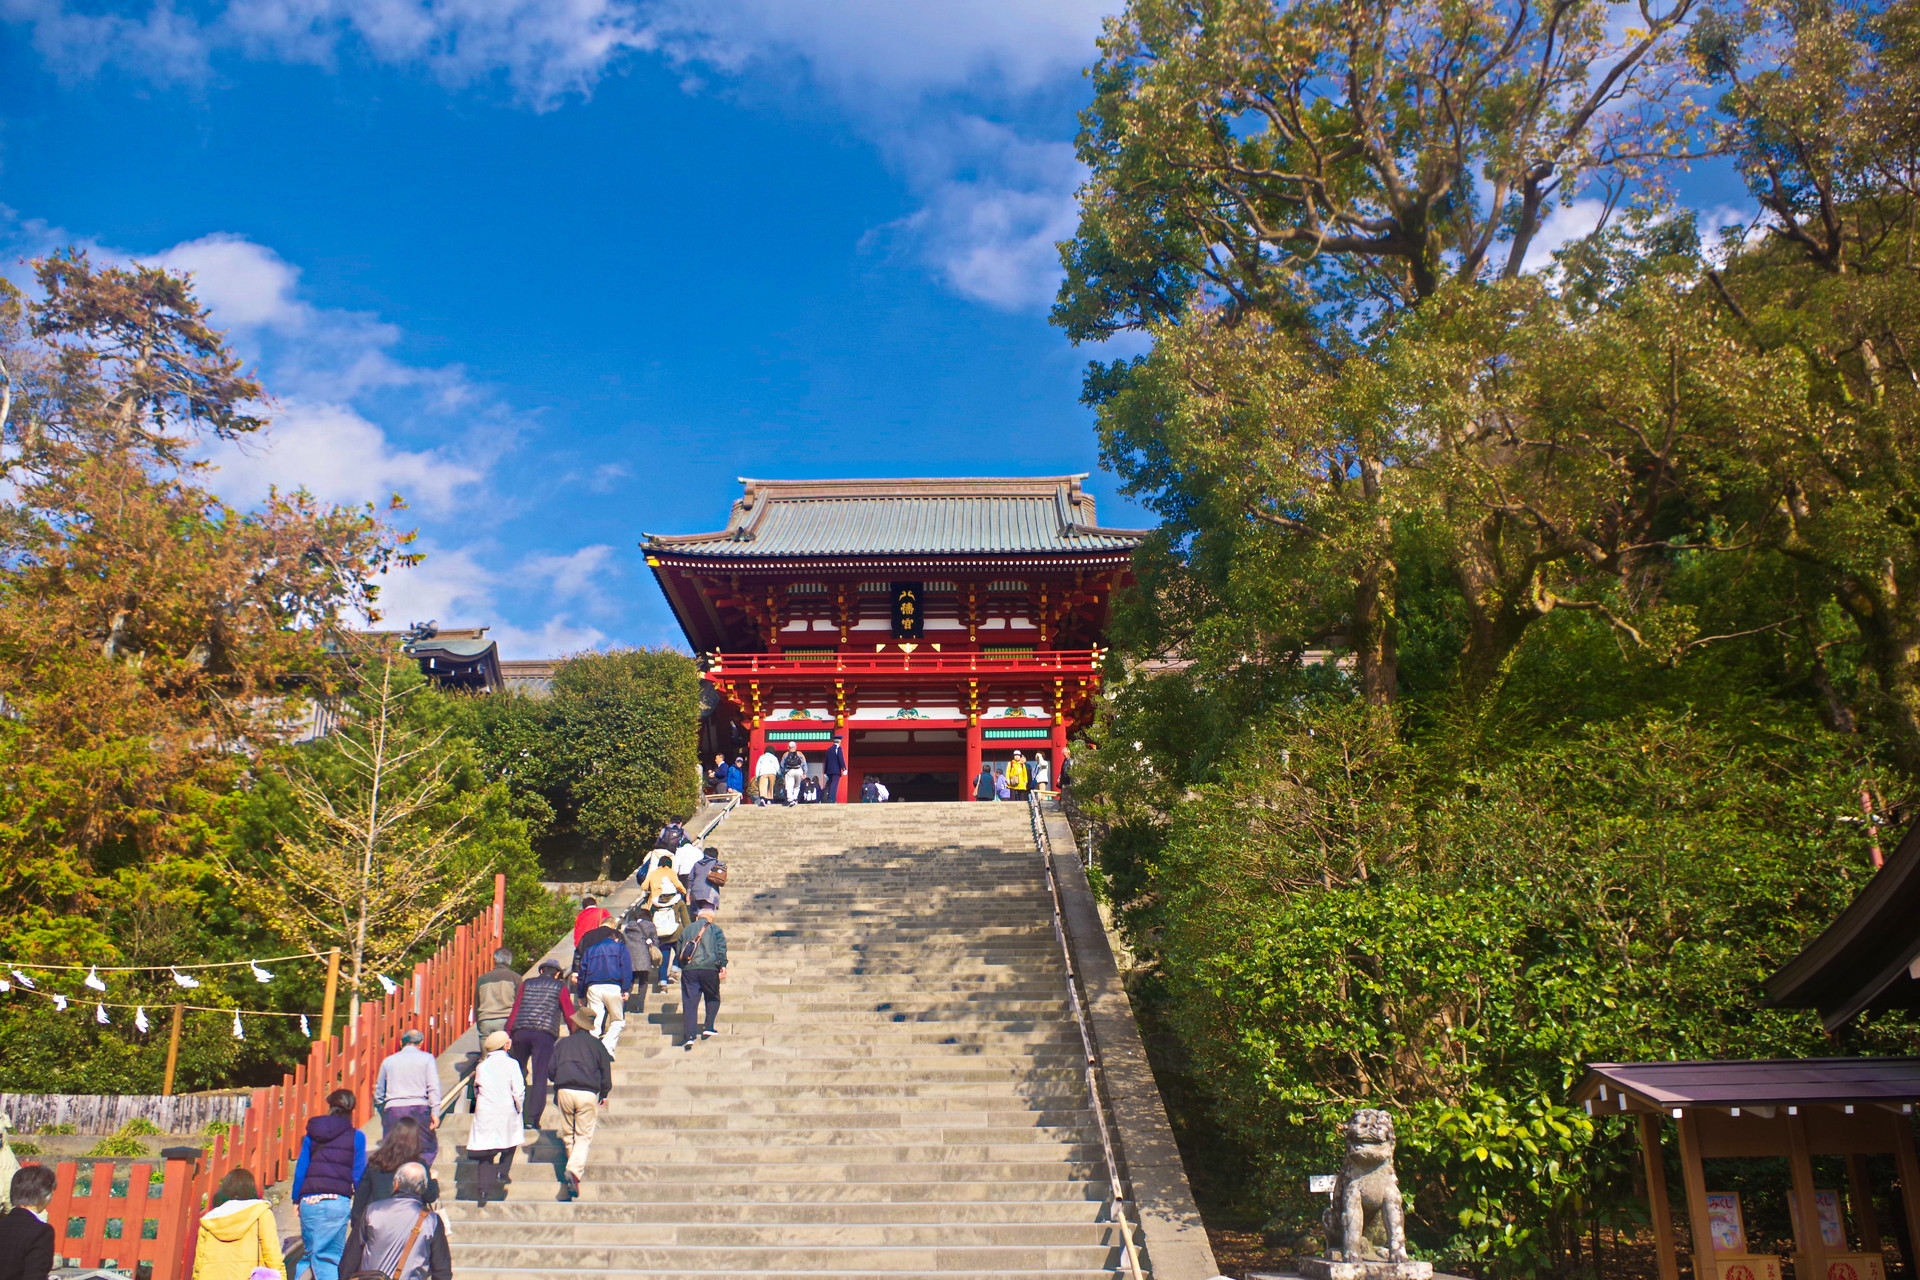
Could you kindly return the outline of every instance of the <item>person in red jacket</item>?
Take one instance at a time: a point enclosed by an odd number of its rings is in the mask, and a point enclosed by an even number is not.
[[[590,930],[600,925],[610,923],[613,918],[611,912],[597,904],[597,899],[591,896],[582,898],[582,908],[576,918],[573,928],[573,940],[577,951],[585,934]]]

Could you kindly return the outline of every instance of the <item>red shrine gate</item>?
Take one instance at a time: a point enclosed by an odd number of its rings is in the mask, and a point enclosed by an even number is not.
[[[1045,752],[1057,773],[1070,730],[1091,719],[1111,594],[1129,578],[1132,552],[1145,533],[1098,527],[1092,498],[1075,477],[743,482],[746,490],[720,533],[646,537],[647,560],[718,695],[702,726],[704,760],[717,751],[746,755],[748,773],[764,745],[794,743],[817,765],[837,733],[848,763],[838,799],[847,800],[874,773],[904,798],[967,798],[982,763]]]

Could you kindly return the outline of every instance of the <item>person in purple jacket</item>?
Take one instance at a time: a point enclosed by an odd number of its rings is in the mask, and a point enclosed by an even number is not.
[[[353,1092],[340,1088],[327,1096],[328,1114],[310,1118],[292,1177],[291,1194],[298,1208],[303,1245],[302,1272],[320,1280],[339,1280],[339,1267],[347,1237],[352,1196],[367,1167],[366,1135],[354,1125],[352,1115],[357,1101]]]

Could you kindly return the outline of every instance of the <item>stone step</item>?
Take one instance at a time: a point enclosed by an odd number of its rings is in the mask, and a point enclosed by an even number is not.
[[[547,1275],[579,1271],[628,1274],[653,1270],[696,1275],[734,1271],[763,1275],[770,1272],[823,1272],[834,1275],[911,1271],[975,1275],[1017,1270],[1047,1273],[1067,1269],[1099,1271],[1113,1268],[1121,1251],[1117,1238],[1111,1245],[1005,1246],[983,1245],[948,1247],[933,1245],[796,1247],[776,1244],[755,1246],[583,1245],[462,1245],[462,1259],[455,1269],[461,1277],[491,1267],[534,1268]]]
[[[530,1222],[524,1219],[489,1221],[484,1210],[477,1210],[461,1225],[461,1239],[475,1246],[691,1246],[720,1249],[746,1247],[786,1246],[795,1248],[1024,1246],[1029,1247],[1107,1247],[1118,1243],[1118,1228],[1106,1223],[991,1222],[867,1223],[830,1222],[728,1223],[645,1222],[598,1223],[576,1222]]]
[[[1033,1195],[1004,1200],[860,1201],[745,1201],[716,1203],[701,1199],[687,1201],[585,1202],[569,1204],[564,1213],[539,1199],[558,1184],[518,1175],[505,1200],[491,1203],[483,1210],[465,1201],[453,1202],[446,1211],[450,1221],[489,1225],[495,1230],[508,1230],[511,1223],[522,1222],[542,1227],[600,1223],[615,1228],[637,1223],[693,1224],[698,1223],[805,1224],[1094,1223],[1106,1213],[1105,1200],[1093,1193],[1076,1199],[1047,1199]],[[470,1228],[462,1226],[463,1239]]]

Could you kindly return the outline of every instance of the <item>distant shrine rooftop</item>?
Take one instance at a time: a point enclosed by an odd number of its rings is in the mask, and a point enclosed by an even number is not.
[[[869,558],[1034,555],[1129,557],[1148,532],[1099,527],[1093,496],[1082,489],[1085,473],[1055,477],[773,481],[741,478],[746,491],[734,504],[726,529],[711,533],[646,536],[642,546],[652,556],[683,560],[745,562],[850,557]]]

